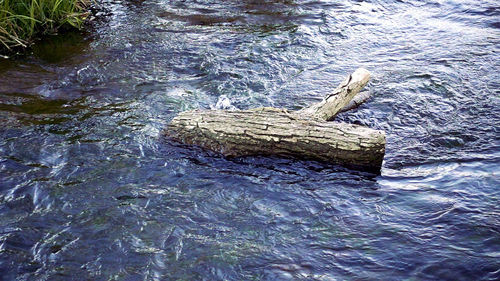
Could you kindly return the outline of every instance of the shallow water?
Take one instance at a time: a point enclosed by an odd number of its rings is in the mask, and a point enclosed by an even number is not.
[[[500,280],[500,150],[498,129],[500,124],[500,7],[496,1],[449,0],[361,1],[229,1],[105,0],[102,20],[86,34],[74,33],[45,39],[26,57],[0,61],[0,280],[326,280]],[[227,98],[235,108],[270,106],[297,109],[320,99],[356,67],[367,67],[374,75],[368,87],[374,97],[356,111],[339,116],[339,120],[358,123],[387,131],[387,148],[381,176],[313,162],[257,157],[230,160],[192,148],[175,145],[162,138],[162,129],[180,111],[196,108],[215,108],[218,102]]]

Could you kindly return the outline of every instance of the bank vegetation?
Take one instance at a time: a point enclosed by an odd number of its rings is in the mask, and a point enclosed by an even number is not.
[[[15,49],[27,47],[43,35],[54,34],[63,29],[74,28],[80,28],[84,22],[88,15],[88,9],[89,5],[92,0],[0,0],[0,52],[7,52]]]

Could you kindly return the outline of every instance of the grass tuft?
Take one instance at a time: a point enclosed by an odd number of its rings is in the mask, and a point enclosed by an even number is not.
[[[88,14],[87,9],[90,0],[0,0],[0,50],[5,49],[9,50],[20,47],[26,48],[32,43],[35,38],[42,35],[55,33],[61,28],[71,27],[80,28]]]

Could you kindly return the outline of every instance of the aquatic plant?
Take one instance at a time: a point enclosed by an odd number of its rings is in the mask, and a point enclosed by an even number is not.
[[[42,35],[55,33],[62,28],[80,28],[88,14],[87,10],[90,0],[0,0],[0,49],[10,49],[18,47],[27,47],[38,37]]]

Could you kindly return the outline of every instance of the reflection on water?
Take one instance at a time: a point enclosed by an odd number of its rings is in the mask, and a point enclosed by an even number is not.
[[[93,280],[362,280],[496,280],[500,278],[499,139],[499,52],[498,5],[492,1],[255,1],[129,1],[101,0],[103,20],[88,34],[69,34],[48,38],[36,45],[31,55],[0,61],[0,271],[4,280],[58,280],[79,278]],[[351,71],[362,65],[374,74],[368,87],[374,97],[355,111],[341,115],[338,119],[386,130],[388,145],[381,176],[313,162],[260,157],[229,160],[196,148],[173,145],[162,137],[162,129],[179,111],[196,108],[276,106],[297,109],[320,99]]]
[[[74,56],[74,54],[79,54],[86,51],[85,50],[88,46],[89,40],[85,38],[83,34],[74,32],[70,33],[67,33],[62,36],[54,36],[46,38],[33,46],[33,52],[34,56],[42,60],[47,63],[52,64],[66,64],[74,58],[78,58],[78,56]]]

